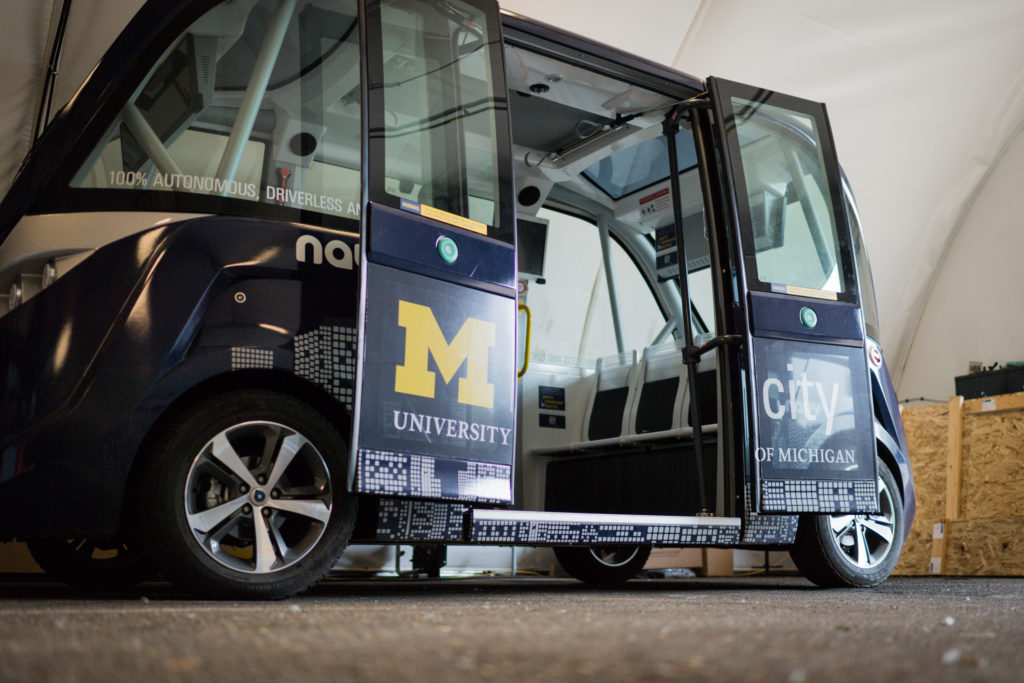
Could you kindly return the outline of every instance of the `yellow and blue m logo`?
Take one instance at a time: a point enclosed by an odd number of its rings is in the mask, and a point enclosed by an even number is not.
[[[449,344],[429,307],[399,300],[398,325],[406,330],[404,365],[395,366],[395,392],[429,398],[435,398],[436,374],[428,369],[428,359],[432,355],[446,385],[465,363],[465,375],[459,378],[457,399],[460,403],[491,409],[494,405],[494,385],[488,382],[488,364],[490,353],[496,342],[496,327],[494,323],[469,317]]]

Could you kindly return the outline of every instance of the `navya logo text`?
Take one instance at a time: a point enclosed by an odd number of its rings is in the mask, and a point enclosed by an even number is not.
[[[791,363],[786,368],[793,375],[787,384],[777,378],[769,378],[763,382],[761,393],[763,407],[768,417],[773,420],[784,420],[788,411],[790,419],[814,422],[824,420],[826,436],[832,434],[838,401],[840,387],[838,383],[826,384],[807,380],[807,372],[802,372],[798,379]]]
[[[496,344],[496,327],[494,323],[468,317],[450,343],[446,340],[430,307],[399,300],[398,325],[406,329],[404,364],[395,367],[395,392],[428,398],[435,398],[436,374],[428,369],[428,359],[432,355],[446,385],[450,383],[460,368],[465,365],[465,377],[459,377],[457,399],[462,404],[494,409],[494,386],[487,381],[490,350]]]
[[[353,270],[359,259],[359,243],[352,246],[340,239],[331,240],[324,245],[316,236],[306,234],[299,237],[296,242],[295,248],[296,260],[301,263],[307,262],[307,256],[311,256],[312,264],[321,265],[326,257],[328,264],[336,268],[348,270]]]

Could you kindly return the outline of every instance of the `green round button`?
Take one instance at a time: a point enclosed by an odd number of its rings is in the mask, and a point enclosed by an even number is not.
[[[803,325],[808,328],[813,328],[817,325],[818,317],[815,311],[808,307],[803,307],[800,312],[800,318]]]
[[[457,260],[459,252],[458,247],[454,240],[448,237],[440,237],[437,241],[436,245],[438,254],[443,261],[448,264],[452,264]]]

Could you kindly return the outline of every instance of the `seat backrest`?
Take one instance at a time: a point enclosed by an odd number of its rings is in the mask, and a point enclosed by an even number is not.
[[[595,373],[596,377],[595,387],[586,416],[583,440],[590,441],[620,436],[626,433],[632,406],[634,401],[640,372],[636,351],[598,359]]]
[[[638,395],[630,422],[633,435],[664,431],[693,426],[690,402],[693,393],[689,385],[687,368],[683,360],[682,349],[686,346],[682,340],[673,340],[644,350],[641,365]],[[707,354],[699,360],[696,370],[698,407],[702,425],[706,426],[717,423],[717,378],[715,354]]]
[[[634,434],[641,434],[676,429],[684,425],[683,410],[687,393],[686,369],[683,361],[682,350],[685,344],[682,340],[673,340],[656,346],[648,347],[644,350],[641,366],[642,380],[632,422]]]

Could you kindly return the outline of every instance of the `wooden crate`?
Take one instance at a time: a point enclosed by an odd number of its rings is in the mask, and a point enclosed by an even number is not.
[[[654,548],[648,561],[645,565],[644,569],[681,568],[694,568],[701,576],[732,576],[734,572],[734,555],[732,549],[722,548]]]
[[[1024,392],[1002,396],[964,401],[961,397],[954,397],[946,404],[904,409],[903,418],[915,481],[918,507],[915,521],[896,572],[900,574],[995,575],[1024,575],[1024,544],[1021,539],[1024,526]]]
[[[1010,517],[995,517],[951,520],[946,526],[946,539],[942,573],[952,575],[1011,575],[1024,576],[1024,516]]]

